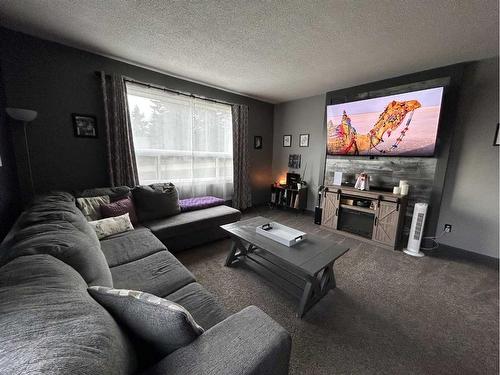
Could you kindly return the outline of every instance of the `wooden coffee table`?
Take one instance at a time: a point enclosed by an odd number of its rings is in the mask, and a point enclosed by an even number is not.
[[[335,261],[349,250],[349,247],[334,244],[329,240],[308,233],[306,239],[292,247],[288,247],[256,233],[256,227],[274,221],[267,218],[258,216],[253,218],[221,226],[222,229],[229,233],[233,242],[228,256],[225,263],[228,267],[245,264],[258,271],[263,273],[275,283],[300,298],[297,316],[301,319],[306,312],[332,289],[336,287],[336,283],[333,266]]]

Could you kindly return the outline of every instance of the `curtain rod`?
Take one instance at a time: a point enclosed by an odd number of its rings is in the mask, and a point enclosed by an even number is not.
[[[200,99],[220,104],[228,105],[232,105],[237,104],[225,101],[208,98],[190,93],[172,89],[167,88],[163,86],[153,84],[141,81],[125,76],[123,76],[124,80],[128,82],[144,86],[151,88],[157,89],[168,92],[193,98]],[[101,73],[100,71],[95,71],[95,75],[100,77]],[[105,74],[106,76],[110,76],[110,74]]]

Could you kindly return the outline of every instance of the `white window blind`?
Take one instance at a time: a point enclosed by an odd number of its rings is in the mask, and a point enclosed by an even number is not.
[[[233,193],[233,163],[231,106],[168,92],[158,89],[127,82],[128,101],[140,184],[148,184],[162,182],[171,182],[176,185],[182,198],[210,195],[230,200]]]

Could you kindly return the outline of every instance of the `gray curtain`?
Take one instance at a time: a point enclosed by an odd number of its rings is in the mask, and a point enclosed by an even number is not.
[[[110,76],[101,71],[101,80],[104,103],[107,152],[107,162],[111,186],[122,186],[124,185],[132,187],[138,184],[138,177],[132,132],[128,108],[125,81],[122,76],[114,75]]]
[[[235,104],[232,107],[233,137],[233,160],[234,182],[233,207],[242,210],[252,206],[250,179],[249,174],[248,135],[248,106]]]

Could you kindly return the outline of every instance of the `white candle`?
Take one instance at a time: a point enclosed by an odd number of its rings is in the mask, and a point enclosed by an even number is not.
[[[408,185],[408,181],[406,180],[400,180],[399,185],[400,189],[403,185]]]
[[[403,184],[405,185],[401,186],[400,191],[401,195],[407,195],[409,190],[409,185],[407,184]]]
[[[396,186],[394,187],[393,188],[393,194],[397,194],[398,196],[400,193],[400,189],[401,191],[400,187]]]

